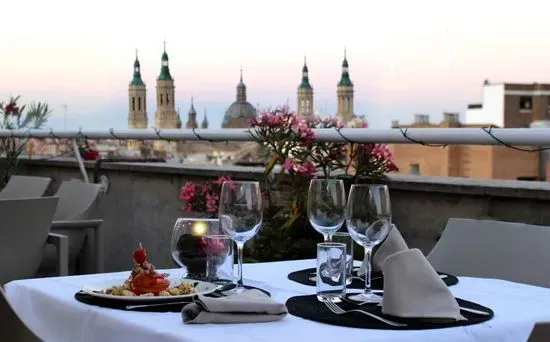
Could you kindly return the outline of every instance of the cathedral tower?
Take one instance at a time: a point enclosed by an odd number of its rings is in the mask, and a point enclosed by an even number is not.
[[[207,129],[209,124],[207,117],[207,112],[205,108],[204,113],[204,117],[201,124],[201,128],[203,129]]]
[[[194,107],[193,98],[192,96],[191,101],[191,105],[190,109],[188,113],[188,120],[186,124],[186,128],[189,129],[198,128],[197,117],[197,113]]]
[[[342,71],[341,78],[337,86],[337,99],[338,105],[337,116],[347,125],[355,117],[353,104],[354,105],[353,99],[354,95],[354,87],[349,75],[348,63],[346,55],[346,51],[344,51],[344,59],[342,65]]]
[[[175,90],[174,81],[170,73],[168,56],[166,52],[166,46],[165,44],[163,54],[161,60],[162,65],[161,67],[161,71],[157,79],[156,86],[156,91],[157,109],[155,115],[155,125],[157,129],[173,129],[177,128],[178,115],[175,109],[175,100],[174,96]],[[167,144],[163,141],[155,141],[154,146],[156,151],[167,151]]]
[[[302,79],[297,92],[297,115],[301,115],[306,116],[314,114],[313,103],[313,89],[311,86],[309,81],[308,70],[305,57],[304,58],[304,65],[302,69]]]
[[[141,78],[140,65],[136,49],[136,57],[134,65],[133,77],[129,84],[129,89],[128,93],[129,99],[129,106],[128,125],[129,129],[147,129],[148,121],[146,109],[146,86]],[[140,142],[136,141],[128,141],[128,149],[139,149]]]

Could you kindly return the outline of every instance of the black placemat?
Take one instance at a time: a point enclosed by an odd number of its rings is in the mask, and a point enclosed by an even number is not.
[[[316,268],[310,268],[293,272],[288,275],[288,279],[299,283],[305,285],[316,286],[315,277]],[[383,289],[383,278],[381,272],[373,272],[371,275],[371,285],[372,289],[376,289],[380,290]],[[460,280],[455,276],[441,272],[437,273],[442,276],[442,280],[444,281],[447,286],[452,286],[457,284]],[[358,277],[361,279],[353,278],[351,284],[349,284],[345,287],[352,289],[363,289],[365,285],[364,284],[363,277]],[[354,277],[357,277],[358,268],[353,270]],[[309,279],[313,277],[313,280]]]
[[[132,301],[128,301],[116,299],[98,297],[79,291],[74,296],[77,301],[85,304],[107,308],[129,311],[154,312],[180,312],[185,305],[193,301],[193,296],[185,299],[164,300],[160,302],[158,298],[149,300]],[[127,309],[127,306],[136,305],[158,304],[162,303],[163,305],[131,309]],[[256,289],[261,291],[270,296],[271,296],[270,292],[260,288],[245,285],[245,289]],[[205,295],[211,297],[223,297],[223,292],[214,291],[215,292]]]
[[[415,330],[434,329],[472,325],[488,321],[494,316],[494,312],[488,308],[478,304],[457,298],[459,306],[471,309],[487,312],[488,316],[473,314],[461,309],[461,313],[468,321],[464,321],[449,323],[433,323],[418,319],[405,319],[382,314],[382,308],[374,304],[368,304],[360,306],[343,301],[337,305],[346,310],[361,308],[360,309],[400,323],[405,323],[409,326],[403,327],[397,327],[387,324],[363,314],[354,312],[340,315],[335,314],[326,307],[323,303],[318,300],[316,295],[301,296],[292,297],[285,303],[290,314],[296,316],[306,319],[323,323],[340,326],[370,329],[399,330]]]

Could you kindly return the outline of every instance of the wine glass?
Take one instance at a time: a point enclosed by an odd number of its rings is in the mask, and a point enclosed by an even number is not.
[[[347,204],[347,217],[346,222],[348,231],[350,235],[356,242],[364,247],[366,264],[365,277],[365,288],[363,293],[348,297],[352,300],[369,303],[377,303],[381,302],[382,298],[372,292],[371,285],[371,256],[373,248],[386,238],[391,228],[391,210],[389,193],[386,185],[360,185],[356,184],[351,187]]]
[[[345,190],[343,181],[335,179],[313,179],[310,183],[308,195],[307,211],[309,220],[314,229],[323,235],[325,242],[332,242],[332,236],[343,224],[345,220]]]
[[[238,261],[237,287],[231,291],[238,293],[244,291],[243,281],[242,264],[244,244],[257,233],[262,223],[263,218],[262,205],[262,200],[259,183],[247,181],[240,182],[236,181],[232,181],[223,183],[220,196],[219,211],[219,217],[222,228],[237,245]]]

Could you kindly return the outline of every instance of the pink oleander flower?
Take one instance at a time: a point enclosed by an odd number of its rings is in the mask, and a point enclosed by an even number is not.
[[[294,163],[290,160],[286,159],[282,165],[283,168],[288,171],[294,168]]]
[[[206,194],[206,209],[208,212],[215,213],[218,211],[218,206],[220,197],[219,194]]]
[[[195,184],[191,182],[187,182],[181,189],[179,198],[187,202],[191,201],[196,195],[197,188],[196,184]]]

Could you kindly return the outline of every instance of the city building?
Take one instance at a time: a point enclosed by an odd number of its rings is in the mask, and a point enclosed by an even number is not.
[[[483,99],[482,103],[469,104],[465,117],[465,124],[489,124],[504,128],[517,128],[528,127],[533,121],[548,120],[550,117],[550,84],[544,84],[536,83],[528,84],[506,83],[491,83],[485,79],[483,86]]]
[[[191,105],[190,109],[188,113],[188,119],[186,124],[186,128],[189,129],[194,129],[198,128],[197,115],[197,113],[194,107],[193,96],[191,99]]]
[[[540,157],[539,153],[530,153],[513,149],[505,146],[494,145],[490,146],[472,145],[451,145],[444,147],[434,147],[417,144],[390,144],[389,146],[395,161],[401,172],[429,176],[449,176],[494,179],[546,179],[546,171],[542,172],[539,162]],[[480,128],[494,126],[508,128],[517,128],[528,127],[533,121],[546,120],[549,116],[550,85],[542,84],[513,84],[509,83],[491,84],[485,80],[483,87],[483,104],[469,104],[465,117],[465,122],[460,122],[458,113],[444,113],[443,121],[439,123],[430,123],[429,116],[424,114],[416,114],[414,123],[409,125],[400,125],[396,120],[392,124],[392,128],[445,128]],[[525,146],[526,150],[533,148]]]
[[[354,86],[351,80],[349,73],[349,68],[346,53],[344,50],[344,59],[342,64],[342,68],[341,77],[337,85],[337,116],[346,124],[350,123],[355,118],[354,109]]]

